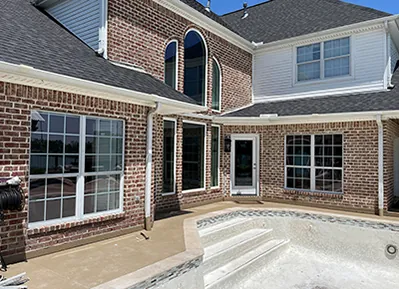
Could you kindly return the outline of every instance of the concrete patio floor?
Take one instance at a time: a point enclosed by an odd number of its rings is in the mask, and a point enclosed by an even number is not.
[[[233,207],[268,208],[300,208],[309,210],[351,215],[357,215],[365,217],[373,217],[369,215],[350,213],[306,207],[302,207],[283,204],[270,203],[258,204],[238,204],[234,202],[221,202],[185,210],[188,213],[169,217],[155,222],[153,231],[144,233],[151,238],[146,240],[137,232],[114,238],[32,259],[25,262],[10,265],[8,271],[3,273],[7,278],[25,271],[30,280],[27,284],[29,288],[38,289],[46,288],[69,289],[87,289],[122,276],[166,258],[184,251],[183,223],[185,219],[200,215]],[[398,220],[396,218],[384,217],[384,219]],[[379,216],[374,217],[381,220]]]

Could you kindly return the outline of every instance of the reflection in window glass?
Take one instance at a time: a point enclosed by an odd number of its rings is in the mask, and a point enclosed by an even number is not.
[[[169,43],[167,47],[165,52],[164,75],[165,83],[175,89],[176,89],[177,77],[177,43],[178,42],[174,41],[170,43]]]
[[[214,187],[218,187],[219,185],[219,153],[220,149],[219,145],[220,139],[220,128],[216,126],[212,126],[212,135],[211,156],[211,186]]]
[[[183,126],[183,190],[201,189],[205,187],[204,176],[205,152],[205,125],[201,125],[188,123],[184,123]]]
[[[175,126],[176,122],[174,121],[165,120],[164,123],[163,146],[163,193],[174,193],[175,191],[175,140]]]
[[[220,68],[218,64],[214,59],[213,61],[213,69],[212,88],[212,109],[219,111],[220,109],[220,103],[221,95],[220,97],[221,87],[221,75]]]

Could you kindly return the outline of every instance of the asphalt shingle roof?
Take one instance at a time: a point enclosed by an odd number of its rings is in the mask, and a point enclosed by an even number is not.
[[[221,19],[225,22],[242,36],[250,41],[268,43],[299,36],[321,31],[357,23],[384,17],[389,16],[390,14],[369,8],[340,1],[341,0],[271,0],[248,8],[248,18],[242,19],[243,13],[243,9],[221,16]]]
[[[393,89],[386,91],[357,94],[352,94],[317,97],[312,97],[299,99],[280,101],[258,103],[246,108],[223,115],[226,117],[259,117],[260,115],[275,114],[279,116],[294,116],[318,114],[346,113],[399,110],[399,70],[397,69],[392,79],[392,83],[396,85]]]
[[[152,94],[179,101],[195,104],[194,100],[164,84],[164,83],[145,73],[116,66],[98,55],[89,47],[31,4],[28,0],[1,0],[0,5],[0,61],[19,65],[20,64],[31,66],[37,69],[95,82],[144,93]]]

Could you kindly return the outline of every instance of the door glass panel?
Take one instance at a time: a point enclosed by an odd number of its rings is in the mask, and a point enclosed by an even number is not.
[[[235,186],[252,186],[253,184],[253,140],[237,140],[235,144]]]

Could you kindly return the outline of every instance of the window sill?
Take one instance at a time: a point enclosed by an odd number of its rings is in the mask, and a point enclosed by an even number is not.
[[[120,213],[114,213],[106,215],[92,217],[84,219],[78,220],[67,221],[54,224],[44,225],[30,228],[26,231],[28,236],[32,236],[38,234],[48,233],[72,228],[89,224],[94,224],[112,220],[124,218],[126,215],[125,211]]]
[[[161,196],[164,197],[176,195],[176,193],[175,192],[171,192],[169,193],[162,193]]]
[[[182,194],[185,196],[192,196],[206,194],[207,192],[205,188],[200,188],[202,189],[198,189],[182,191]]]
[[[289,194],[300,195],[312,197],[324,197],[335,198],[340,199],[338,198],[343,198],[344,193],[342,192],[326,192],[320,191],[302,190],[298,189],[284,188],[284,193]]]

